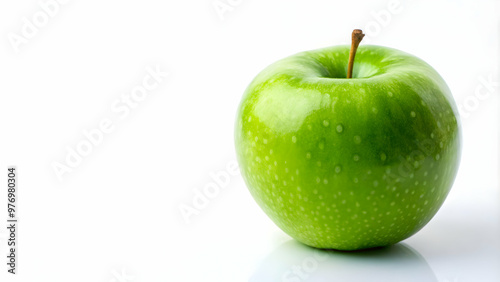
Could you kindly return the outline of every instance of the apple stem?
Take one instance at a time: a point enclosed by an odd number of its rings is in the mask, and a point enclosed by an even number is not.
[[[357,49],[365,34],[363,34],[362,30],[358,29],[354,29],[352,33],[352,42],[349,57],[348,67],[347,78],[352,78],[352,76],[354,61]]]

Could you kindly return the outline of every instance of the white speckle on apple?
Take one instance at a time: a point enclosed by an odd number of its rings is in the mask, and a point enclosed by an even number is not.
[[[321,181],[319,177],[317,177],[316,180],[317,183],[321,183],[319,182]],[[315,194],[317,194],[317,190],[314,191],[316,191]]]
[[[376,179],[373,183],[373,186],[376,187],[377,187],[379,183],[378,182]]]
[[[311,153],[308,152],[306,155],[307,160],[308,159],[311,159]]]
[[[292,136],[292,142],[295,143],[296,143],[297,140],[296,136]]]
[[[389,91],[388,94],[389,97],[393,97],[393,93]]]
[[[323,181],[324,184],[328,184],[328,180],[325,178]]]
[[[359,161],[360,158],[359,155],[355,154],[353,157],[354,162],[355,161]]]
[[[437,159],[435,160],[439,160],[440,158],[440,154],[437,154],[435,158]]]
[[[335,171],[337,174],[341,172],[341,167],[342,166],[338,165],[335,167]]]
[[[321,161],[318,161],[317,163],[317,167],[318,165],[319,167],[322,165]]]
[[[267,139],[263,139],[263,143],[266,144],[268,143],[268,140]]]
[[[257,142],[259,138],[258,137],[257,135],[255,138],[255,142]]]
[[[323,150],[324,148],[324,143],[322,140],[318,145],[319,149]]]
[[[329,126],[329,122],[327,120],[323,120],[323,126],[328,127]]]
[[[353,181],[354,183],[358,183],[359,182],[358,178],[354,178]]]
[[[410,114],[411,116],[412,117],[416,117],[416,113],[413,111],[412,110]]]
[[[343,132],[343,125],[342,124],[338,124],[336,128],[336,131],[339,133]]]
[[[359,135],[355,135],[357,136],[354,136],[354,143],[356,144],[360,144],[361,142],[361,137]]]
[[[380,155],[381,160],[384,161],[385,161],[387,157],[385,153],[383,151]]]

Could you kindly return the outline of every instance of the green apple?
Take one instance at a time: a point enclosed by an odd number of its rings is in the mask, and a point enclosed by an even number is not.
[[[259,205],[278,227],[298,241],[313,247],[343,250],[354,250],[394,244],[414,234],[427,224],[440,208],[452,186],[458,167],[460,156],[460,127],[457,109],[448,86],[432,67],[417,57],[391,48],[366,45],[358,48],[352,78],[346,78],[350,46],[337,46],[300,53],[281,60],[264,69],[251,83],[244,94],[238,111],[235,129],[235,142],[238,160],[243,177],[251,194]]]

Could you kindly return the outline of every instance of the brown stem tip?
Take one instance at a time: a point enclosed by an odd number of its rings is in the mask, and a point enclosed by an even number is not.
[[[365,34],[363,34],[362,30],[358,29],[354,29],[352,33],[352,42],[349,57],[348,67],[347,78],[352,78],[352,74],[353,70],[354,60],[356,53],[357,49]]]

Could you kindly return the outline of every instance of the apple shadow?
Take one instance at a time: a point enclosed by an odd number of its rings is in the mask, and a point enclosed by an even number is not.
[[[253,282],[280,281],[286,282],[311,281],[382,281],[386,282],[393,281],[437,281],[435,274],[426,261],[416,250],[403,243],[399,243],[392,246],[361,251],[347,252],[331,250],[321,250],[309,247],[291,239],[281,245],[263,260],[249,280]]]

